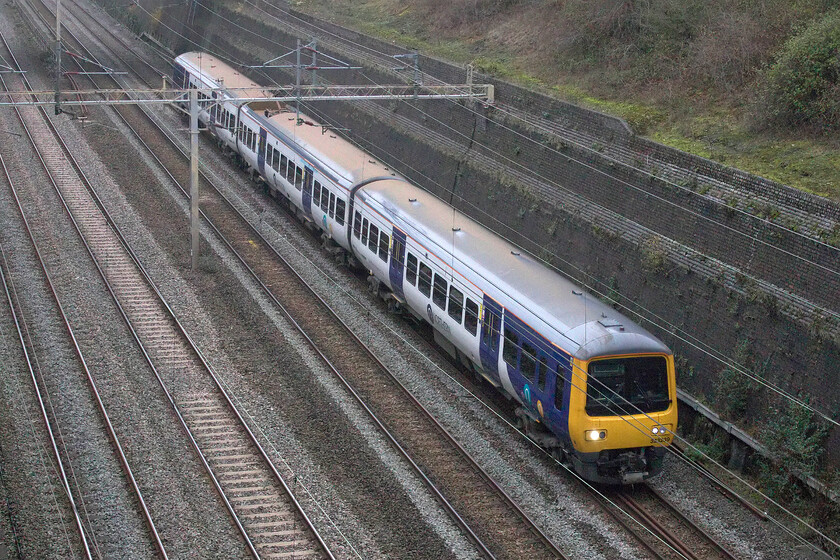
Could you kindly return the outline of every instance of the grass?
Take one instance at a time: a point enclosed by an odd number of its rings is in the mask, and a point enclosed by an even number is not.
[[[295,8],[393,43],[459,64],[472,64],[480,71],[625,120],[637,132],[663,144],[768,178],[804,191],[840,202],[840,151],[835,141],[792,131],[752,131],[746,123],[744,104],[738,97],[695,91],[662,96],[643,89],[620,86],[627,70],[613,72],[603,68],[584,70],[561,60],[533,61],[526,54],[483,36],[481,29],[465,28],[441,32],[431,29],[417,1],[396,3],[386,0],[359,0],[338,3],[327,0],[303,0],[291,3]]]

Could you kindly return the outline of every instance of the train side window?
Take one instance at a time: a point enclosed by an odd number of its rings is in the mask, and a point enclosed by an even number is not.
[[[280,154],[279,149],[275,148],[273,152],[272,163],[272,168],[276,171],[280,170],[279,169]]]
[[[312,204],[316,206],[318,205],[321,197],[321,184],[317,181],[315,181],[314,184],[312,196]]]
[[[358,239],[361,237],[362,225],[362,220],[360,212],[356,211],[354,213],[354,219],[353,228],[355,237]]]
[[[539,366],[537,372],[537,386],[540,392],[544,392],[546,385],[546,380],[548,372],[547,358],[543,355],[540,355],[539,360]]]
[[[534,347],[527,342],[523,341],[522,346],[522,353],[520,363],[520,371],[525,378],[533,381],[535,380],[536,362],[536,351]]]
[[[503,360],[513,368],[517,368],[517,358],[519,347],[519,337],[514,331],[506,327],[505,326],[504,333]]]
[[[367,245],[369,224],[368,220],[365,218],[363,221],[361,236],[361,241],[362,245]]]
[[[339,225],[344,225],[345,221],[345,202],[342,198],[337,198],[336,203],[335,217],[336,221]]]
[[[555,407],[558,411],[563,409],[563,397],[565,390],[565,372],[561,364],[559,361],[556,367],[555,388]]]
[[[370,251],[376,254],[379,234],[379,228],[371,223],[368,242],[368,247]]]
[[[448,315],[460,324],[461,324],[463,311],[463,293],[453,286],[450,286],[449,292]]]
[[[301,190],[303,185],[303,169],[300,167],[296,167],[295,172],[295,187],[299,190]]]
[[[431,289],[432,273],[431,268],[423,263],[419,263],[419,272],[418,289],[426,298],[430,297]]]
[[[466,300],[466,311],[464,321],[464,326],[467,331],[474,336],[476,335],[478,323],[478,305],[468,297]]]
[[[281,154],[280,163],[280,168],[279,170],[282,176],[285,177],[287,173],[288,159],[286,156]]]
[[[387,263],[388,257],[388,253],[390,245],[390,237],[382,231],[380,235],[379,244],[379,251],[378,253],[381,260]]]
[[[324,213],[328,213],[330,199],[333,195],[325,186],[322,191],[322,196],[320,202],[320,208]]]
[[[336,197],[334,193],[330,192],[329,199],[329,214],[330,218],[334,218],[335,217],[336,207]]]
[[[286,177],[287,181],[291,184],[294,185],[294,177],[296,165],[290,160],[289,163],[287,170]]]
[[[447,282],[444,277],[436,273],[435,272],[433,286],[433,294],[432,298],[434,303],[444,311],[446,308],[446,304]]]
[[[406,263],[406,274],[405,278],[407,282],[413,286],[416,284],[417,276],[418,262],[416,257],[411,253],[407,253]]]

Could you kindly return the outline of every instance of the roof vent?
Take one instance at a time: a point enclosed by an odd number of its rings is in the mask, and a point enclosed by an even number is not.
[[[452,230],[453,232],[457,232],[461,231],[461,228],[459,227],[453,227]]]
[[[511,250],[511,254],[515,256],[520,256],[520,252],[515,251]]]
[[[417,198],[409,198],[409,202],[413,203],[416,202],[417,202]]]
[[[575,295],[579,296],[583,295],[583,292],[579,292],[574,290],[572,290],[572,294]]]
[[[624,331],[623,326],[619,321],[611,318],[603,318],[597,322],[606,328],[617,328]]]

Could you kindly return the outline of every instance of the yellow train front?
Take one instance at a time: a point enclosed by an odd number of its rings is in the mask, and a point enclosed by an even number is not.
[[[674,362],[672,354],[655,353],[603,356],[587,360],[571,359],[574,382],[568,394],[568,439],[574,451],[569,457],[576,472],[588,480],[597,482],[629,484],[639,482],[660,472],[666,448],[672,441],[677,424],[677,405]]]
[[[673,354],[661,341],[641,327],[583,292],[573,291],[574,299],[557,300],[551,323],[539,332],[505,308],[503,324],[501,386],[519,402],[516,413],[527,434],[588,481],[611,484],[631,484],[640,482],[660,472],[667,446],[671,444],[677,425],[677,400]]]

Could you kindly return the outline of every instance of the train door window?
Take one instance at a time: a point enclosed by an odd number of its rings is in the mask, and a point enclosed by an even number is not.
[[[392,264],[401,267],[403,266],[403,262],[397,261],[399,262],[394,262],[395,259],[399,259],[402,252],[403,248],[402,242],[396,237],[394,237],[393,241],[392,260]]]
[[[388,257],[388,253],[390,246],[390,238],[384,231],[380,233],[379,246],[379,251],[378,253],[381,260],[387,263]]]
[[[342,198],[337,198],[336,203],[336,207],[335,216],[336,222],[340,225],[344,225],[345,221],[345,202]]]
[[[361,237],[362,225],[362,220],[360,212],[356,211],[354,214],[354,219],[353,228],[355,237],[358,239]]]
[[[536,365],[536,350],[532,345],[525,341],[522,342],[522,351],[520,363],[520,373],[527,379],[534,381],[535,379]]]
[[[369,224],[368,220],[365,218],[362,223],[361,240],[362,245],[367,245]]]
[[[497,337],[501,323],[501,318],[490,310],[486,310],[485,317],[483,324],[483,336],[489,339],[490,343],[490,347],[492,351],[497,351],[499,342]]]
[[[460,324],[462,322],[463,306],[463,293],[453,286],[450,286],[449,292],[448,315]]]
[[[519,337],[514,331],[507,327],[504,330],[504,335],[503,358],[507,364],[514,368],[517,368],[517,363],[519,347]]]
[[[464,326],[467,331],[474,336],[476,335],[478,323],[478,305],[468,297],[466,301],[464,322]]]
[[[405,278],[408,283],[413,286],[416,285],[418,264],[417,257],[412,254],[413,253],[408,253],[406,259],[406,274]]]
[[[303,185],[303,168],[299,167],[296,167],[295,172],[295,187],[299,190],[301,190]]]
[[[320,200],[321,194],[321,186],[319,182],[315,180],[313,189],[312,200],[312,204],[316,206],[318,205]]]
[[[280,167],[279,171],[281,175],[281,176],[285,177],[287,172],[288,160],[286,156],[281,154],[280,163]]]
[[[419,265],[419,272],[418,289],[426,298],[430,297],[431,289],[432,272],[430,267],[421,262]]]
[[[322,196],[320,202],[320,207],[323,212],[328,213],[330,197],[334,195],[325,187],[322,190]]]
[[[334,218],[335,217],[336,205],[336,197],[334,193],[330,192],[329,199],[329,214],[330,218]]]
[[[265,162],[270,168],[272,158],[273,156],[273,148],[270,144],[266,144]]]
[[[439,307],[444,310],[446,309],[446,304],[447,282],[444,277],[436,273],[435,272],[434,279],[433,294],[432,298],[434,303]]]
[[[544,392],[546,385],[546,380],[548,373],[548,369],[547,360],[546,356],[541,354],[539,357],[539,361],[538,368],[536,373],[537,377],[537,386],[540,392]]]
[[[565,390],[565,371],[561,364],[559,361],[556,367],[555,388],[555,408],[558,410],[562,410],[563,406],[563,397]]]
[[[371,223],[368,242],[368,247],[370,251],[376,254],[379,234],[379,228]]]

